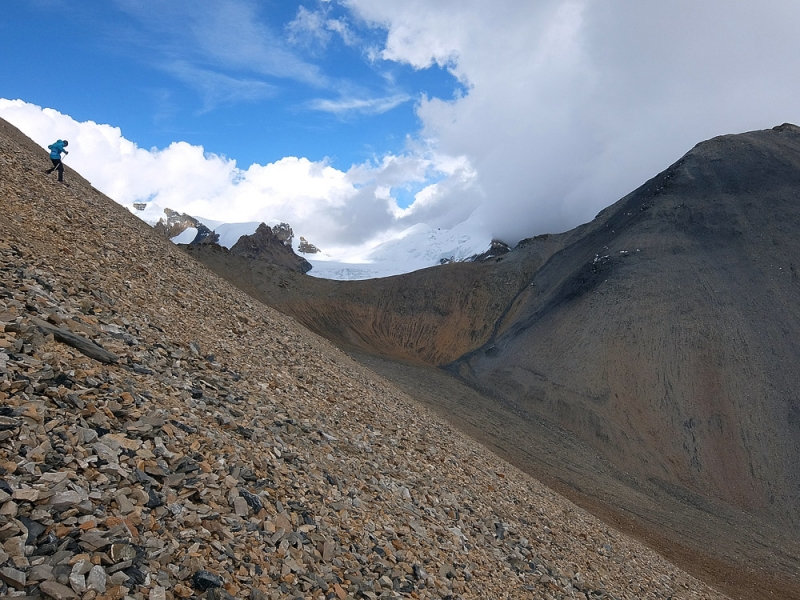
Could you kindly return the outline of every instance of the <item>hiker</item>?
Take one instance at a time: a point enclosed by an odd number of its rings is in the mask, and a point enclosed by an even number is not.
[[[50,174],[56,169],[58,173],[58,181],[63,183],[63,165],[61,159],[61,153],[68,154],[68,151],[64,148],[69,145],[67,140],[57,140],[56,142],[48,146],[53,167],[47,170],[46,173]]]

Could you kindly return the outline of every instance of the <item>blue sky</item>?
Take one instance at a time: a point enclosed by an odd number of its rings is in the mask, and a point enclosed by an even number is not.
[[[0,62],[3,96],[57,109],[77,119],[114,124],[141,147],[164,147],[177,140],[202,145],[207,151],[235,158],[241,166],[275,161],[285,156],[304,156],[315,162],[328,156],[332,165],[343,169],[387,152],[402,152],[407,134],[420,128],[414,105],[421,94],[449,99],[462,87],[447,70],[436,66],[424,69],[368,57],[370,51],[380,46],[386,31],[357,22],[332,1],[305,8],[297,2],[213,3],[114,2],[34,0],[8,3],[0,29],[0,51],[13,59]],[[348,41],[331,29],[314,30],[303,26],[302,17],[335,22],[348,29]],[[237,33],[252,38],[238,47]],[[170,4],[186,8],[164,10]],[[231,21],[219,23],[226,14]]]
[[[449,230],[466,223],[509,244],[540,233],[563,231],[584,222],[682,156],[697,143],[713,136],[800,122],[799,11],[796,0],[637,2],[633,0],[436,0],[316,0],[297,2],[270,0],[196,0],[188,3],[151,0],[15,0],[4,5],[0,36],[0,114],[44,146],[57,138],[70,138],[69,164],[122,204],[149,198],[158,205],[220,221],[285,221],[313,243],[334,254],[374,246],[420,224]]]

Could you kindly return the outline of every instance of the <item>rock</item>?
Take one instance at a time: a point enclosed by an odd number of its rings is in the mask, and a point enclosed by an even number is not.
[[[63,510],[69,508],[76,507],[88,499],[88,494],[82,491],[81,492],[70,490],[69,491],[59,492],[52,495],[48,502],[55,510]]]
[[[84,550],[94,552],[106,548],[110,543],[101,531],[88,531],[80,536],[79,540],[79,544]]]
[[[164,505],[163,499],[151,488],[147,489],[148,496],[148,500],[145,505],[148,508],[157,508]]]
[[[47,530],[46,526],[39,522],[31,519],[25,516],[20,516],[19,521],[26,527],[28,534],[25,544],[30,546],[35,545],[39,537]]]
[[[255,513],[259,512],[264,508],[263,504],[261,500],[257,495],[253,494],[246,490],[240,490],[239,492],[241,496]]]
[[[109,549],[109,554],[113,563],[119,563],[127,561],[132,561],[136,556],[136,550],[131,544],[123,543],[112,543]]]
[[[313,244],[309,242],[305,238],[301,236],[300,239],[298,249],[299,252],[305,254],[315,254],[320,252],[319,248],[318,248]]]
[[[5,416],[0,416],[0,431],[14,431],[20,428],[22,424],[22,421],[18,419]]]
[[[191,580],[193,588],[204,591],[214,588],[218,588],[222,586],[222,580],[216,575],[204,570],[199,570],[192,575]]]
[[[86,586],[87,590],[93,590],[101,594],[105,593],[107,582],[107,575],[103,567],[98,565],[94,565],[89,572],[86,578]]]
[[[78,573],[73,571],[69,576],[68,579],[70,587],[78,594],[83,594],[86,590],[86,580],[85,575]]]
[[[119,359],[116,355],[106,350],[87,339],[68,330],[52,326],[38,318],[32,316],[31,321],[35,323],[45,334],[52,334],[58,340],[75,348],[87,356],[104,363],[116,363]]]
[[[249,506],[247,502],[243,497],[237,496],[233,502],[234,511],[237,516],[244,517],[249,514]]]
[[[6,540],[3,544],[3,550],[11,557],[24,557],[25,555],[26,538],[21,536],[17,536]]]
[[[25,572],[9,567],[0,568],[0,579],[10,586],[18,590],[23,590],[25,587],[27,578]]]
[[[323,561],[327,562],[331,561],[334,555],[335,547],[336,547],[335,543],[327,539],[323,544],[322,557]]]
[[[150,591],[148,596],[149,600],[166,600],[167,596],[166,595],[166,589],[161,586],[157,585],[152,587]]]
[[[233,596],[222,588],[211,588],[206,593],[206,600],[233,600]]]
[[[129,500],[127,496],[121,493],[116,494],[116,499],[118,506],[120,514],[126,515],[134,511],[134,507],[133,503]]]
[[[56,600],[76,600],[80,597],[70,588],[54,581],[45,581],[40,584],[39,589],[45,595]]]
[[[22,488],[14,491],[13,498],[17,501],[24,501],[34,503],[39,499],[40,491],[28,488]]]
[[[40,564],[31,567],[27,574],[28,582],[40,582],[49,580],[53,578],[53,566],[49,564]]]
[[[250,594],[250,600],[268,600],[267,595],[261,590],[256,588],[252,588]]]
[[[230,249],[231,254],[254,260],[259,260],[282,266],[301,273],[307,273],[311,268],[311,264],[305,259],[295,254],[290,243],[293,235],[290,226],[283,224],[271,228],[262,222],[252,235],[243,235]]]

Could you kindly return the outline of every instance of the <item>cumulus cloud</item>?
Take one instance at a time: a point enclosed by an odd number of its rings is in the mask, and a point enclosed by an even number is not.
[[[477,193],[492,234],[511,242],[536,233],[565,230],[592,218],[597,212],[660,171],[700,141],[716,135],[764,128],[800,119],[800,77],[792,62],[800,52],[800,13],[792,0],[773,0],[761,3],[680,0],[666,3],[579,0],[505,1],[499,5],[478,0],[407,0],[401,4],[348,0],[347,5],[362,19],[387,33],[380,57],[423,69],[435,64],[446,67],[465,84],[466,92],[456,99],[422,99],[418,109],[424,138],[435,139],[439,153],[469,158],[477,174],[474,187],[448,198],[453,205]]]
[[[162,149],[145,149],[126,139],[119,128],[92,122],[79,122],[52,109],[46,109],[18,100],[0,99],[0,116],[21,129],[44,148],[58,138],[69,140],[71,153],[64,161],[89,179],[93,185],[120,203],[129,205],[138,201],[151,201],[161,206],[196,216],[223,222],[282,221],[290,223],[296,232],[332,253],[384,239],[393,231],[400,231],[417,221],[410,221],[411,212],[399,211],[389,189],[411,180],[423,183],[432,176],[458,179],[465,165],[430,152],[426,155],[385,156],[382,160],[354,166],[346,172],[333,168],[325,160],[316,162],[300,157],[286,157],[266,165],[255,164],[241,170],[232,159],[205,152],[203,147],[177,141]],[[426,216],[433,225],[445,218],[449,208],[437,211],[434,202],[427,202]]]

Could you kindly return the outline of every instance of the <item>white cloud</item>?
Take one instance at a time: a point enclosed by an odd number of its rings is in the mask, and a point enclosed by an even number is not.
[[[323,11],[311,11],[300,5],[295,19],[288,23],[286,27],[290,43],[307,46],[318,44],[323,47],[329,42],[331,35],[331,31],[326,27],[327,20]]]
[[[296,45],[311,48],[325,49],[335,34],[348,46],[354,46],[359,42],[358,37],[349,25],[343,18],[330,18],[331,6],[327,5],[315,11],[309,10],[303,6],[299,7],[296,17],[286,25],[289,42]]]
[[[347,172],[333,168],[325,161],[314,162],[305,158],[287,157],[266,165],[255,164],[246,169],[237,168],[235,160],[204,152],[202,147],[178,141],[163,149],[145,149],[124,138],[119,128],[90,122],[79,122],[52,109],[46,109],[18,100],[0,99],[0,116],[18,127],[43,147],[59,138],[70,140],[70,153],[65,162],[91,181],[94,186],[119,202],[128,205],[136,201],[152,201],[163,207],[222,222],[283,221],[290,223],[296,232],[330,252],[345,251],[348,246],[360,246],[385,239],[389,232],[407,228],[409,212],[397,212],[397,205],[385,191],[410,180],[424,183],[428,177],[454,174],[466,168],[451,159],[428,155],[388,156],[375,163],[354,166]],[[427,201],[426,215],[434,226],[440,217],[437,211],[449,211],[449,207]]]
[[[353,46],[359,43],[359,39],[347,22],[342,19],[328,19],[326,22],[327,29],[339,35],[346,46]]]
[[[200,94],[203,100],[203,107],[201,113],[207,112],[221,105],[230,105],[242,102],[252,102],[273,97],[277,94],[277,87],[260,80],[237,78],[194,66],[184,61],[176,61],[163,65],[163,69],[173,74],[189,86],[196,89]]]
[[[249,0],[196,0],[190,3],[164,3],[157,0],[115,0],[117,5],[140,22],[142,26],[130,40],[143,47],[157,51],[157,59],[154,66],[160,68],[162,64],[185,63],[207,72],[218,71],[246,73],[251,80],[255,76],[274,77],[303,82],[314,87],[326,87],[330,82],[318,67],[301,59],[285,43],[279,30],[274,30],[266,25],[260,13],[264,8]],[[235,84],[239,78],[231,78]]]
[[[412,98],[406,94],[396,94],[387,97],[369,98],[341,98],[336,100],[324,99],[318,99],[311,101],[307,104],[310,109],[324,112],[328,112],[339,115],[345,115],[353,113],[372,115],[381,114],[389,111],[408,101]]]
[[[203,148],[178,142],[158,151],[139,148],[113,127],[75,121],[52,110],[0,100],[0,113],[44,145],[66,136],[74,149],[67,160],[111,196],[123,201],[154,197],[164,206],[219,220],[287,220],[301,234],[321,246],[366,244],[421,222],[449,229],[473,215],[506,243],[547,231],[563,231],[585,221],[680,157],[697,142],[715,135],[770,127],[786,121],[800,122],[800,73],[792,62],[800,55],[800,15],[795,0],[632,2],[628,0],[507,0],[491,3],[481,0],[405,0],[401,2],[342,0],[349,17],[332,19],[331,2],[315,11],[300,9],[290,30],[322,45],[340,36],[347,44],[359,39],[369,60],[401,63],[415,68],[446,67],[464,86],[455,98],[420,97],[416,104],[421,129],[409,133],[406,153],[380,157],[345,172],[298,156],[240,170],[232,160],[204,153]],[[337,94],[337,99],[319,100],[304,106],[336,114],[379,114],[413,98],[391,85],[383,96],[334,78],[296,56],[265,23],[262,5],[248,0],[200,0],[189,5],[141,0],[116,0],[140,18],[165,67],[202,91],[205,108],[221,103],[263,98],[274,92],[260,77],[287,77]],[[416,190],[414,203],[399,209],[391,195],[397,189]],[[375,46],[376,30],[386,34],[382,44]],[[377,29],[364,33],[364,23]]]
[[[800,13],[794,0],[772,0],[762,3],[679,0],[667,3],[573,0],[505,0],[497,4],[476,0],[409,0],[399,3],[347,0],[347,5],[359,18],[387,31],[380,57],[422,69],[437,64],[449,68],[465,85],[465,94],[452,100],[423,99],[418,108],[424,138],[434,140],[439,154],[469,157],[484,196],[483,211],[493,234],[509,242],[545,231],[562,231],[588,220],[599,211],[669,165],[698,142],[715,135],[771,127],[786,121],[800,122],[800,76],[792,61],[800,54]],[[454,205],[463,200],[462,189],[442,202]]]

